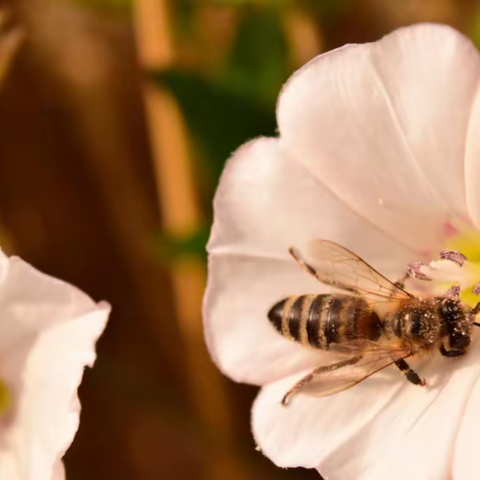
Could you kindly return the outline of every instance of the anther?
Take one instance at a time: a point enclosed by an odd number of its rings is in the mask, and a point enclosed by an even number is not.
[[[442,250],[439,255],[441,259],[443,259],[451,261],[462,267],[467,259],[465,255],[460,252],[451,250]]]
[[[414,262],[416,263],[409,264],[407,267],[407,274],[410,276],[419,280],[430,281],[433,279],[426,274],[421,271],[421,267],[426,267],[426,265],[420,262]]]
[[[478,296],[480,293],[480,282],[472,289],[474,290],[472,290],[474,294]]]
[[[458,297],[460,293],[461,290],[459,286],[457,285],[452,285],[445,295],[449,297]]]

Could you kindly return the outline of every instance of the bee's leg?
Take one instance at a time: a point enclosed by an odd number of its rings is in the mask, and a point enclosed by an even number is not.
[[[310,382],[313,378],[313,372],[304,377],[293,386],[283,397],[281,401],[281,405],[285,407],[289,405],[292,397],[303,387]]]
[[[475,320],[476,314],[477,316],[480,312],[480,302],[478,302],[474,308],[472,310],[470,314],[470,318],[473,320]],[[473,325],[480,327],[480,323],[473,321]]]
[[[325,281],[313,266],[309,264],[303,259],[298,251],[292,247],[289,247],[288,251],[290,254],[303,270],[316,278],[319,282],[325,283]],[[352,286],[344,285],[340,285],[333,281],[329,281],[328,284],[329,285],[340,288],[343,290],[348,291],[355,294],[358,294],[358,290]]]
[[[311,382],[317,375],[334,371],[339,369],[348,365],[352,365],[358,362],[362,357],[362,355],[358,355],[336,363],[319,367],[318,367],[304,377],[293,386],[284,396],[281,401],[281,406],[288,406],[290,403],[292,397],[300,390]]]
[[[455,349],[447,350],[443,344],[442,344],[439,349],[441,354],[446,357],[456,357],[464,355],[466,353],[466,349],[464,348],[459,348]]]
[[[405,285],[405,281],[409,278],[409,273],[407,272],[405,272],[403,276],[398,280],[395,282],[394,283],[395,286],[399,288],[404,289]]]
[[[290,254],[303,270],[304,270],[311,275],[318,279],[319,279],[319,276],[315,268],[310,265],[307,263],[305,261],[300,255],[298,251],[292,247],[289,247],[288,251]]]
[[[430,281],[432,279],[421,271],[421,267],[426,266],[423,264],[418,262],[408,265],[404,274],[401,278],[394,283],[395,286],[399,288],[404,289],[406,280],[410,277],[420,280],[426,281]],[[392,294],[393,296],[394,291],[393,289]]]
[[[404,373],[408,381],[409,381],[415,385],[417,385],[424,386],[426,383],[424,379],[418,376],[418,374],[413,370],[411,368],[407,362],[403,359],[402,359],[395,361],[395,364],[399,369],[402,373]]]

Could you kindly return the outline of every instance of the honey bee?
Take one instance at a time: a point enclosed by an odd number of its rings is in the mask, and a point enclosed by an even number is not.
[[[367,378],[393,364],[401,371],[413,385],[423,386],[427,383],[405,361],[409,357],[438,349],[445,357],[457,357],[465,354],[471,342],[472,328],[480,325],[473,320],[480,311],[480,301],[473,309],[459,299],[459,286],[454,286],[442,296],[417,297],[405,290],[403,285],[408,275],[394,284],[354,253],[335,243],[323,240],[315,240],[310,243],[309,248],[315,266],[306,262],[293,247],[288,251],[301,267],[323,284],[339,289],[344,293],[298,295],[281,299],[268,312],[268,320],[282,336],[306,346],[321,350],[330,350],[342,355],[342,360],[316,368],[292,387],[284,396],[281,403],[286,407],[294,395],[301,391],[322,397],[338,393],[354,386]]]

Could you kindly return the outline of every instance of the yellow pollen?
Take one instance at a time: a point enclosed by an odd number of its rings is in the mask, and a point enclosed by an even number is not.
[[[0,380],[0,416],[4,414],[7,410],[9,407],[11,403],[11,399],[10,394],[8,388],[4,382]]]
[[[460,295],[462,300],[472,307],[476,305],[480,300],[480,296],[474,295],[473,290],[480,281],[480,231],[468,230],[456,235],[455,235],[447,245],[448,249],[460,252],[467,257],[467,261],[464,268],[468,268],[468,278],[472,278],[472,285],[462,286],[462,290]]]

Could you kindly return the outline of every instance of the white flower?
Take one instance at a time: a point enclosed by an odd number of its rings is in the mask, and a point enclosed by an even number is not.
[[[330,362],[327,353],[305,348],[278,335],[265,316],[273,304],[286,295],[323,292],[328,290],[300,269],[286,251],[291,244],[303,252],[310,239],[330,239],[356,252],[393,281],[401,276],[409,262],[434,260],[442,249],[460,250],[478,268],[480,252],[480,56],[471,41],[447,26],[424,24],[401,29],[372,44],[350,45],[317,57],[293,75],[280,95],[277,112],[280,138],[255,140],[238,149],[226,166],[215,199],[215,219],[209,246],[209,279],[204,305],[206,336],[210,352],[221,370],[236,381],[263,386],[253,408],[252,429],[261,451],[280,466],[317,468],[327,480],[469,480],[480,478],[477,449],[480,436],[480,334],[476,331],[468,354],[455,360],[436,355],[413,366],[428,382],[424,389],[410,384],[393,368],[387,368],[381,382],[374,377],[333,397],[321,398],[298,394],[287,409],[280,406],[280,400],[297,379],[316,366]]]
[[[19,258],[5,256],[0,250],[0,470],[0,480],[61,480],[65,477],[61,458],[73,439],[78,426],[80,405],[77,396],[77,388],[81,381],[85,365],[92,365],[95,359],[94,345],[105,326],[110,308],[106,303],[96,304],[81,291],[63,282],[40,273]],[[9,398],[5,403],[5,388]]]

